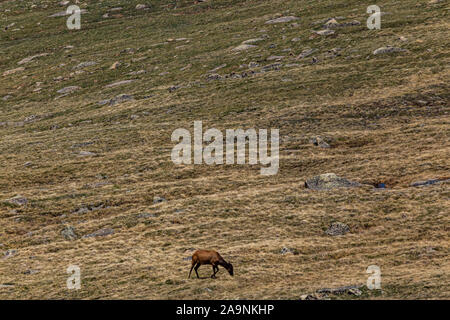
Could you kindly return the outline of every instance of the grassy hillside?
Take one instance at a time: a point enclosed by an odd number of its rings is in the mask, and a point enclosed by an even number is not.
[[[380,30],[368,30],[366,9],[373,1],[325,0],[268,0],[148,1],[147,9],[135,9],[143,1],[81,1],[81,30],[68,30],[65,16],[48,17],[67,8],[54,1],[8,1],[0,2],[0,299],[298,299],[319,289],[366,284],[368,265],[380,265],[382,290],[361,289],[362,295],[319,295],[331,299],[376,299],[449,298],[449,202],[450,154],[448,1],[376,1],[383,13]],[[275,176],[260,176],[260,165],[175,165],[171,160],[171,132],[180,127],[192,131],[194,121],[202,120],[204,129],[280,129],[280,169]],[[198,269],[203,279],[187,279],[192,251],[197,248],[216,249],[235,266],[234,278],[221,269],[217,279],[210,279],[210,266]],[[319,191],[305,188],[305,180],[330,171],[363,186]],[[67,269],[72,263],[81,267],[82,290],[66,289]],[[338,237],[325,233],[333,221],[347,224],[350,231]],[[268,25],[269,20],[292,15],[301,19]],[[331,147],[316,147],[309,139],[320,135]],[[413,182],[439,178],[439,183],[415,188]],[[71,226],[77,237],[67,241],[61,232]],[[250,38],[254,46],[242,51],[232,50]],[[388,46],[398,48],[391,53],[373,54],[376,49]],[[110,231],[110,235],[85,237],[99,230]],[[326,29],[335,31],[327,36],[314,33]],[[325,25],[333,17],[338,25]],[[154,203],[155,196],[167,201]],[[373,187],[384,182],[386,189]]]

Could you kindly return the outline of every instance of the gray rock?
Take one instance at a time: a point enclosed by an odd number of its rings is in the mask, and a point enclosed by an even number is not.
[[[28,199],[20,195],[18,195],[14,197],[7,200],[7,202],[11,203],[12,204],[20,206],[26,205],[28,203]]]
[[[355,187],[360,185],[359,183],[350,181],[338,176],[333,173],[320,174],[322,175],[315,176],[309,179],[305,183],[305,187],[310,189],[317,190],[328,190],[336,188],[347,187]]]
[[[121,94],[111,99],[109,99],[103,100],[98,102],[99,105],[104,105],[109,104],[107,105],[113,106],[117,104],[124,103],[122,102],[130,101],[134,100],[134,97],[131,95],[125,94]]]
[[[94,156],[97,154],[92,152],[86,151],[80,151],[79,154],[81,156]]]
[[[265,24],[271,24],[284,23],[299,20],[300,18],[293,16],[283,16],[285,17],[281,17],[274,19],[266,21]]]
[[[153,201],[153,205],[154,204],[165,202],[167,201],[165,198],[161,197],[155,196]]]
[[[61,232],[62,236],[67,240],[76,240],[78,237],[76,233],[74,228],[71,226],[66,226]]]
[[[137,9],[135,10],[140,10],[147,9],[148,7],[147,5],[143,4],[137,4],[135,8]]]
[[[80,89],[80,87],[78,86],[67,86],[69,87],[65,87],[57,91],[57,93],[64,94],[66,94],[71,93]]]
[[[249,44],[242,44],[232,49],[232,51],[236,52],[245,51],[253,48],[257,48],[257,46]]]
[[[327,36],[332,35],[336,32],[334,30],[326,29],[318,31],[315,32],[315,33],[321,36]]]
[[[36,274],[40,272],[39,270],[29,269],[23,272],[23,274],[27,275],[31,275]]]
[[[329,228],[324,232],[327,234],[333,236],[344,235],[350,231],[349,227],[345,224],[340,222],[333,222]]]
[[[300,300],[321,300],[321,297],[317,294],[305,294],[300,296]]]
[[[221,69],[227,66],[227,64],[224,64],[220,65],[216,67],[213,69],[212,69],[208,71],[214,73],[220,69]]]
[[[125,80],[119,81],[106,85],[105,88],[110,88],[119,86],[131,83],[137,80],[133,79],[129,79],[131,80]]]
[[[254,39],[249,39],[242,42],[242,44],[246,44],[249,45],[254,44],[258,42],[266,40],[263,38],[252,38]]]
[[[326,142],[319,136],[318,136],[310,139],[310,143],[311,143],[316,146],[323,148],[330,148],[330,145]]]
[[[8,249],[4,254],[4,255],[3,259],[7,259],[16,255],[17,254],[17,250],[13,249]]]
[[[271,64],[263,67],[261,69],[262,72],[266,72],[274,70],[279,70],[282,65],[281,63],[273,63],[275,64]]]
[[[358,293],[363,293],[359,290],[364,286],[360,285],[349,285],[351,286],[346,286],[335,288],[325,288],[317,290],[316,292],[320,294],[333,294],[338,295],[347,293],[348,294],[354,294],[358,295]]]
[[[4,71],[2,75],[5,76],[13,74],[17,72],[20,72],[25,70],[25,68],[23,67],[20,67],[12,69],[5,71]]]
[[[270,61],[279,61],[283,59],[285,57],[283,56],[278,56],[272,55],[274,56],[270,56],[265,60]]]
[[[317,51],[317,49],[313,49],[315,48],[311,49],[306,49],[301,52],[296,58],[297,59],[301,59],[307,57]]]
[[[284,247],[283,247],[280,252],[283,255],[288,254],[292,254],[297,255],[298,253],[299,252],[295,249]]]
[[[387,46],[385,47],[381,47],[373,51],[373,55],[386,54],[390,53],[403,52],[407,52],[408,50],[396,47],[391,46]]]
[[[444,182],[450,182],[450,179],[429,179],[431,180],[419,181],[415,182],[411,184],[411,187],[416,187],[427,186]]]
[[[109,228],[104,228],[90,234],[82,236],[84,237],[82,238],[100,237],[114,234],[114,230]]]
[[[207,75],[206,79],[207,81],[218,80],[222,79],[222,76],[218,74],[215,73]]]
[[[97,62],[93,61],[88,61],[86,62],[82,62],[76,66],[73,67],[74,70],[79,69],[81,69],[87,67],[92,66],[97,64]]]
[[[40,54],[34,55],[23,59],[18,62],[19,65],[28,63],[35,59],[39,57],[41,57],[49,55],[48,53],[42,53]]]

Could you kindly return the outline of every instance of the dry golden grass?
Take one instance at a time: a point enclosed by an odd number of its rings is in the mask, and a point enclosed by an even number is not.
[[[382,291],[363,290],[362,299],[449,299],[449,183],[414,188],[409,185],[418,180],[450,178],[448,32],[446,1],[433,5],[425,1],[383,1],[382,10],[386,12],[380,32],[365,28],[367,4],[356,1],[219,1],[196,4],[191,1],[177,1],[177,8],[157,0],[148,12],[135,11],[136,2],[87,1],[81,31],[67,31],[64,18],[45,18],[62,9],[52,2],[38,1],[38,8],[7,2],[0,4],[2,21],[17,23],[1,35],[0,73],[17,67],[19,59],[43,52],[51,53],[25,65],[25,71],[1,77],[0,96],[12,95],[9,100],[1,100],[0,131],[0,250],[17,249],[15,256],[0,259],[0,299],[295,299],[319,289],[366,283],[368,265],[379,265],[382,273]],[[179,127],[192,130],[194,120],[203,120],[203,128],[280,128],[280,170],[276,176],[260,176],[259,166],[239,165],[174,165],[170,159],[172,132]],[[233,279],[221,268],[217,279],[208,278],[212,270],[204,266],[198,270],[205,279],[188,278],[192,248],[216,249],[235,266]],[[261,66],[272,64],[264,59],[271,55],[286,55],[282,62],[300,65],[238,79],[205,81],[208,71],[224,63],[228,64],[216,72],[222,75],[245,71],[238,66],[257,60]],[[364,184],[386,183],[388,189],[380,190],[367,185],[360,188],[314,191],[303,188],[305,179],[327,171]],[[359,20],[362,25],[337,29],[335,38],[310,38],[316,20],[340,16],[342,21]],[[73,226],[80,237],[106,227],[115,230],[111,236],[65,241],[60,232],[68,225]],[[258,37],[262,28],[269,37],[254,50],[238,54],[228,50],[245,40]],[[68,290],[66,268],[71,264],[79,265],[82,273],[82,290]],[[263,24],[278,13],[300,16],[299,26]],[[330,237],[324,232],[334,220],[348,224],[351,231],[344,236]],[[99,106],[97,102],[122,93],[133,94],[136,100],[110,106]],[[371,51],[389,44],[408,49],[408,53],[374,56]],[[295,57],[307,47],[318,49],[319,63],[311,64],[311,57],[295,61]],[[329,138],[332,149],[319,149],[308,142],[315,134]],[[122,6],[123,17],[101,19],[109,7]],[[82,89],[59,99],[56,90],[73,84]],[[71,76],[73,65],[92,60],[99,63]],[[6,201],[19,194],[29,199],[26,206],[13,206]],[[125,79],[139,79],[133,83],[115,88],[104,88],[106,84]],[[81,214],[75,213],[80,207],[104,205],[101,209]],[[342,55],[326,59],[327,50],[339,47]],[[172,42],[154,46],[169,39],[187,37],[190,41]],[[299,254],[279,254],[283,247],[295,249]],[[153,204],[154,195],[164,197],[168,202]],[[191,85],[171,92],[167,89],[176,84]],[[79,157],[80,150],[95,152],[95,156]],[[116,71],[108,68],[117,60],[123,64]],[[142,69],[148,72],[133,76],[126,75]],[[81,148],[73,145],[85,142],[94,142]],[[151,213],[155,217],[138,217],[142,213]],[[36,82],[42,82],[40,91],[35,92]],[[121,52],[126,48],[134,48],[134,53]],[[301,43],[289,40],[300,35]],[[53,80],[59,76],[68,78],[59,82]],[[282,51],[290,47],[294,55]],[[345,295],[330,298],[356,298]],[[23,121],[34,114],[35,120]]]

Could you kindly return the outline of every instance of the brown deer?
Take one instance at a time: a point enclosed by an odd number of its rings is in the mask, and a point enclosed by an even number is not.
[[[218,265],[222,266],[228,271],[231,276],[233,276],[233,268],[232,264],[225,261],[220,255],[217,251],[211,250],[196,250],[192,256],[192,265],[188,277],[189,279],[193,268],[195,271],[198,279],[199,277],[197,270],[202,265],[208,265],[206,264],[212,265],[213,271],[211,278],[216,278],[216,274],[219,270]]]

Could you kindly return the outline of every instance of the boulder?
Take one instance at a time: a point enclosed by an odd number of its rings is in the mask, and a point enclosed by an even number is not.
[[[62,236],[67,240],[76,240],[78,237],[76,233],[74,228],[71,226],[66,226],[61,232]]]
[[[328,190],[336,188],[349,187],[353,187],[360,186],[360,183],[350,181],[344,178],[340,177],[333,173],[327,173],[325,174],[318,175],[308,179],[305,183],[305,187],[309,189],[318,190]]]
[[[333,222],[330,226],[325,232],[327,234],[333,236],[344,235],[350,231],[349,227],[345,224],[340,222]]]

